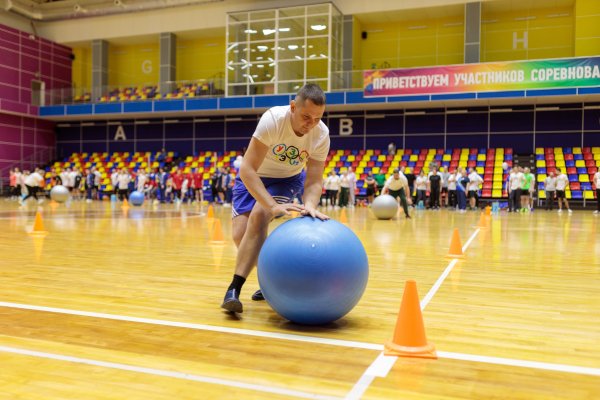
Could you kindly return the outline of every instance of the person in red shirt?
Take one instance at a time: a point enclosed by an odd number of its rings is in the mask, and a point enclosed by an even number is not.
[[[192,188],[194,192],[194,195],[195,201],[198,201],[202,203],[204,201],[203,194],[203,174],[200,173],[198,169],[195,169],[191,176]]]
[[[182,186],[184,178],[184,177],[180,169],[179,168],[173,176],[172,175],[173,188],[173,192],[175,199],[179,199],[180,201],[182,200],[181,193]]]

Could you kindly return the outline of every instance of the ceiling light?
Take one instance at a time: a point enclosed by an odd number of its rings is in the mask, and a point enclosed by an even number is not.
[[[249,34],[254,34],[258,32],[255,30],[250,29],[246,29],[245,31],[244,29],[244,33]]]
[[[290,28],[279,28],[279,31],[282,32],[289,32],[290,30]]]
[[[267,36],[272,34],[276,32],[276,30],[274,29],[264,29],[262,30],[263,34],[263,35]]]
[[[316,25],[311,25],[311,29],[317,31],[321,31],[326,29],[327,27],[326,25],[322,25],[318,24]]]
[[[257,48],[259,51],[264,52],[268,50],[268,46],[260,45],[258,45]]]
[[[297,55],[296,55],[295,58],[299,60],[303,59],[299,56]]]
[[[298,45],[288,45],[287,47],[289,48],[287,49],[294,50],[298,49]]]

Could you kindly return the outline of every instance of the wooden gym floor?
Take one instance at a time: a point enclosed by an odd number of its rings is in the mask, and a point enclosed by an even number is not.
[[[376,221],[364,207],[347,211],[348,223],[361,239],[370,259],[370,281],[361,302],[341,321],[322,327],[302,327],[284,321],[265,303],[254,303],[248,298],[258,286],[254,273],[242,291],[245,312],[237,319],[218,308],[231,277],[236,249],[230,239],[230,208],[215,208],[227,240],[223,245],[208,244],[214,223],[196,205],[146,205],[125,210],[106,202],[51,206],[47,201],[42,207],[45,229],[50,233],[44,238],[32,237],[27,233],[32,227],[37,206],[32,203],[21,208],[14,202],[0,200],[0,399],[288,399],[292,398],[403,399],[600,399],[600,219],[580,210],[571,215],[539,211],[527,214],[493,216],[487,227],[478,230],[480,213],[418,211],[411,220]],[[406,279],[417,281],[428,339],[438,349],[438,360],[380,357],[382,344],[392,336]],[[467,258],[458,262],[445,258],[453,229],[459,229]],[[340,211],[334,210],[331,217],[340,218]]]

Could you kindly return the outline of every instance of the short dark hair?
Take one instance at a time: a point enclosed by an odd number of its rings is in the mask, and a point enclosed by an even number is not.
[[[325,94],[319,85],[310,83],[303,86],[298,92],[296,96],[296,103],[303,104],[305,100],[311,100],[316,106],[321,106],[326,104],[326,98]]]

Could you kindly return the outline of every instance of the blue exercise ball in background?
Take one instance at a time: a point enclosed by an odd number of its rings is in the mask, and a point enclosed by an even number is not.
[[[129,196],[129,203],[130,203],[135,206],[141,206],[144,202],[144,194],[138,191],[133,191]]]
[[[359,239],[349,228],[334,220],[323,221],[309,217],[301,217],[285,222],[274,230],[265,241],[258,258],[258,280],[265,299],[278,314],[291,321],[302,324],[315,325],[325,324],[336,320],[347,314],[359,301],[366,287],[368,279],[368,260],[364,247]]]
[[[51,199],[59,203],[63,203],[67,201],[70,197],[70,193],[68,189],[64,186],[60,185],[56,185],[51,189],[50,194]]]

